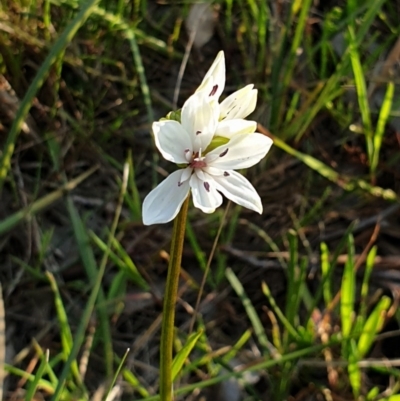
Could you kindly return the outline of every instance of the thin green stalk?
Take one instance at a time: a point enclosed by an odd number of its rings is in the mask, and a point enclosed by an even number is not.
[[[174,222],[173,232],[166,287],[164,298],[162,328],[160,350],[160,399],[163,401],[173,401],[172,374],[172,357],[174,333],[175,308],[177,295],[183,247],[187,214],[189,201],[189,196],[183,204],[181,209]]]

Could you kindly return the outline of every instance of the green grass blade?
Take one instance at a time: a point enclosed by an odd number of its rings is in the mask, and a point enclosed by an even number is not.
[[[187,339],[185,344],[175,357],[172,363],[172,381],[175,381],[185,362],[189,356],[192,350],[203,333],[203,330],[199,330],[199,331],[191,334]]]
[[[400,199],[394,191],[390,189],[383,189],[383,188],[371,185],[364,180],[360,179],[354,179],[341,175],[319,160],[311,156],[298,151],[291,147],[283,141],[275,136],[273,136],[274,144],[276,146],[295,157],[309,167],[324,177],[333,182],[347,191],[353,191],[357,189],[360,189],[375,197],[379,197],[392,202],[400,202]]]
[[[379,114],[378,120],[373,138],[373,154],[372,159],[370,162],[370,169],[373,176],[375,175],[379,160],[379,156],[383,138],[385,131],[386,125],[389,119],[392,107],[393,102],[394,92],[395,86],[393,82],[389,82],[387,86],[386,92],[383,101]]]
[[[309,10],[312,4],[312,0],[303,0],[301,2],[300,13],[296,22],[296,27],[294,36],[291,42],[291,46],[288,57],[287,64],[287,68],[283,80],[283,87],[287,88],[289,87],[295,65],[295,60],[298,54],[298,50],[301,46],[301,43],[304,38],[304,31],[309,15]]]
[[[125,353],[119,364],[117,368],[110,384],[106,393],[106,395],[103,400],[107,400],[109,395],[112,390],[121,371],[128,355],[130,350],[129,348],[128,348]]]
[[[258,315],[251,302],[244,290],[242,285],[235,274],[229,267],[226,271],[226,276],[229,282],[241,301],[245,309],[254,330],[254,332],[258,340],[264,351],[269,355],[270,353],[271,345],[264,330],[263,326]]]
[[[54,299],[56,311],[60,328],[60,334],[61,338],[62,350],[64,360],[67,360],[72,348],[73,344],[73,339],[68,320],[68,317],[65,309],[63,303],[58,287],[57,283],[54,277],[51,272],[46,272],[47,277],[50,283],[51,288],[54,294],[55,299]],[[71,364],[71,371],[79,385],[83,387],[83,383],[80,374],[77,360],[73,360]]]
[[[252,333],[251,329],[247,329],[241,336],[237,342],[233,345],[231,350],[226,353],[222,358],[223,362],[226,364],[233,358],[237,355],[237,354],[244,346],[249,340],[251,337]]]
[[[362,358],[368,353],[372,345],[375,340],[377,334],[382,330],[385,320],[387,312],[391,304],[391,299],[387,296],[383,296],[373,310],[367,319],[357,345],[359,357]]]
[[[286,292],[287,296],[286,302],[285,315],[292,326],[293,324],[294,326],[297,312],[293,307],[297,302],[296,300],[298,296],[296,289],[297,285],[295,281],[299,279],[298,250],[298,239],[297,235],[295,231],[291,229],[288,233],[289,249],[289,257],[287,273],[287,288]]]
[[[362,42],[364,41],[367,34],[376,17],[380,11],[382,7],[387,0],[370,0],[365,6],[366,11],[362,18],[362,24],[360,24],[356,33],[356,40],[354,44],[357,48],[361,46]]]
[[[89,281],[93,286],[93,291],[98,291],[98,308],[100,323],[102,339],[104,345],[105,359],[105,365],[108,375],[112,377],[112,364],[113,359],[111,335],[109,326],[104,293],[101,287],[101,279],[103,274],[102,269],[98,269],[96,261],[90,243],[89,237],[82,221],[77,211],[71,198],[67,197],[67,208],[69,213],[81,260],[86,271]],[[71,352],[70,356],[73,355],[74,348],[77,348],[78,344],[82,345],[84,340],[84,332],[77,331],[74,341],[74,346]],[[68,362],[73,363],[71,362],[69,357]]]
[[[134,30],[130,28],[125,29],[125,34],[130,44],[135,66],[140,79],[141,88],[146,109],[149,123],[152,123],[154,120],[154,116],[151,99],[150,92],[145,73],[145,71],[136,38]]]
[[[36,390],[38,389],[39,384],[42,379],[44,373],[45,373],[46,369],[49,359],[49,351],[48,351],[43,355],[42,355],[40,364],[34,375],[34,379],[30,382],[26,392],[24,400],[28,401],[33,400],[35,397]]]
[[[65,193],[75,189],[78,185],[92,174],[98,169],[98,166],[94,166],[84,173],[60,187],[60,188],[41,198],[24,208],[16,212],[0,222],[0,235],[3,235],[22,222],[40,212],[54,203],[65,195]]]
[[[17,137],[26,118],[33,101],[39,89],[43,83],[50,69],[53,64],[71,41],[80,27],[84,24],[98,4],[100,0],[89,0],[82,4],[81,9],[53,45],[48,55],[42,64],[35,77],[28,89],[18,109],[14,120],[9,132],[0,161],[0,193],[6,177],[7,176]]]
[[[142,214],[141,207],[141,201],[138,189],[136,184],[135,177],[135,171],[131,149],[129,149],[128,154],[129,173],[128,190],[125,198],[129,197],[130,201],[130,207],[133,221],[141,221]]]
[[[385,398],[381,398],[380,401],[400,401],[400,394],[396,394]]]
[[[366,259],[365,268],[361,288],[360,309],[359,313],[357,317],[357,329],[361,331],[365,323],[367,315],[368,304],[369,282],[374,267],[375,259],[378,250],[377,246],[373,246],[369,252]]]
[[[46,369],[45,374],[47,374],[48,378],[51,382],[53,384],[54,388],[57,386],[58,382],[58,378],[56,373],[54,372],[53,367],[57,364],[56,359],[60,359],[58,354],[57,356],[52,358],[51,360],[49,359],[47,364],[46,365]],[[42,349],[35,339],[32,340],[33,347],[35,351],[39,356],[42,359],[46,357],[46,354]]]
[[[129,369],[124,368],[122,371],[122,374],[126,382],[144,398],[149,397],[150,397],[150,393],[149,392],[145,387],[141,385],[139,380],[138,379]]]
[[[262,289],[263,293],[267,298],[269,302],[272,309],[280,321],[281,323],[287,331],[293,338],[297,340],[301,340],[301,338],[295,328],[285,316],[282,311],[276,303],[267,284],[264,281],[262,284]]]
[[[350,354],[348,358],[349,362],[347,369],[351,386],[353,391],[354,399],[357,400],[359,396],[361,391],[362,377],[361,370],[357,363],[359,359],[359,356],[357,352],[357,348],[355,344],[353,338],[350,343],[351,348],[350,349]]]
[[[245,224],[253,231],[269,246],[271,250],[277,254],[277,258],[279,262],[283,269],[287,269],[287,264],[286,260],[282,257],[282,253],[280,249],[274,240],[268,235],[266,231],[261,228],[253,223],[249,222],[250,221],[245,221]]]
[[[104,252],[109,251],[109,257],[112,261],[120,270],[125,272],[127,276],[136,284],[145,290],[149,290],[149,286],[145,280],[140,273],[133,261],[129,255],[121,245],[115,238],[112,240],[115,251],[109,249],[107,244],[93,232],[90,230],[89,235],[92,240],[100,250]]]
[[[354,305],[355,297],[355,277],[354,254],[355,253],[354,246],[354,240],[353,235],[350,234],[347,241],[349,246],[347,247],[348,253],[348,257],[345,265],[342,279],[341,290],[341,306],[340,311],[341,315],[342,333],[344,339],[349,338],[353,327],[355,315]]]
[[[333,270],[329,260],[329,251],[326,243],[322,242],[320,245],[321,255],[321,270],[322,276],[323,296],[325,305],[329,305],[332,300],[332,291],[330,279],[331,275],[332,277]]]
[[[355,83],[356,90],[363,126],[363,131],[366,139],[368,159],[371,161],[373,157],[373,131],[368,96],[367,86],[365,80],[363,69],[361,65],[359,50],[356,44],[356,39],[354,30],[352,26],[348,26],[348,30],[350,57]]]
[[[187,221],[186,226],[186,237],[188,240],[191,246],[194,253],[194,255],[202,271],[205,271],[207,266],[207,259],[205,253],[201,248],[201,246],[192,227],[192,226],[189,221]]]

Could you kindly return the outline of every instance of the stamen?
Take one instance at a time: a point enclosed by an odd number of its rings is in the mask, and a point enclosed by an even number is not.
[[[230,176],[230,174],[228,172],[224,171],[223,175],[226,177]]]
[[[196,135],[198,135],[202,133],[202,131],[196,131]]]
[[[203,184],[207,192],[210,192],[210,186],[208,182],[204,182]]]
[[[225,150],[220,154],[219,153],[219,157],[221,157],[225,156],[228,152],[229,148],[225,148],[227,149]]]
[[[213,96],[217,91],[218,87],[218,85],[214,85],[209,95],[209,96]]]

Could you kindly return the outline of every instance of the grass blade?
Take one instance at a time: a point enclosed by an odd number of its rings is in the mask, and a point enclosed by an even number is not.
[[[370,160],[370,170],[373,177],[375,175],[379,160],[379,156],[386,125],[389,119],[392,107],[395,86],[393,82],[389,82],[387,88],[383,102],[380,110],[377,124],[375,132],[373,138],[373,153],[372,160]]]
[[[260,344],[265,352],[269,355],[271,346],[258,315],[251,302],[244,290],[242,285],[235,274],[229,267],[226,271],[226,276],[229,282],[241,301],[245,309],[251,323],[254,329],[254,332]]]
[[[119,375],[122,369],[130,350],[129,348],[128,348],[125,353],[117,368],[117,369],[113,377],[108,389],[104,398],[104,400],[107,400],[109,395],[110,394]]]
[[[323,294],[324,301],[325,305],[329,305],[332,300],[332,291],[330,279],[332,277],[333,271],[331,263],[329,261],[329,252],[328,247],[326,243],[322,242],[320,245],[321,255],[321,266]]]
[[[129,278],[136,284],[145,290],[149,290],[149,285],[142,276],[137,268],[135,264],[129,255],[121,245],[118,240],[114,238],[112,241],[112,246],[114,247],[115,251],[108,249],[108,245],[97,236],[94,232],[90,231],[89,234],[90,237],[97,246],[104,252],[109,252],[109,256],[112,261],[116,264],[121,271],[124,271]]]
[[[31,204],[8,217],[0,222],[0,235],[5,234],[17,225],[23,221],[33,216],[51,205],[65,195],[65,193],[75,189],[78,185],[92,174],[98,169],[98,166],[94,166],[87,171],[76,178],[68,182],[62,186],[58,189],[47,195],[39,199]]]
[[[42,379],[44,372],[45,374],[46,367],[49,361],[49,351],[47,350],[45,354],[46,355],[42,355],[40,364],[36,372],[35,373],[34,378],[30,383],[27,389],[25,396],[25,400],[28,401],[35,399],[35,394],[40,382]]]
[[[101,0],[88,0],[83,4],[81,9],[53,45],[48,55],[42,64],[35,77],[28,89],[18,109],[14,120],[9,132],[0,161],[0,194],[4,183],[4,181],[8,173],[17,137],[26,118],[33,101],[39,89],[43,83],[50,69],[53,64],[71,41],[80,27],[84,24],[98,4]]]
[[[363,125],[363,129],[366,139],[368,159],[371,161],[373,156],[373,132],[367,90],[363,69],[361,65],[359,50],[356,44],[356,39],[354,30],[352,26],[348,27],[349,48],[350,58],[354,76],[357,95]]]
[[[297,340],[301,340],[301,339],[295,328],[285,316],[279,307],[276,303],[267,284],[264,281],[262,284],[262,289],[263,293],[267,298],[269,302],[272,309],[277,316],[281,323],[292,337]]]
[[[47,277],[50,283],[51,288],[54,294],[55,300],[54,299],[58,320],[60,327],[60,334],[61,338],[62,350],[64,360],[67,360],[69,354],[70,354],[73,344],[73,339],[68,320],[67,314],[62,301],[61,295],[58,288],[57,283],[52,273],[46,272]],[[77,360],[74,360],[71,364],[71,371],[79,385],[81,386],[83,385],[81,377],[79,371]]]
[[[347,191],[353,191],[357,189],[360,189],[375,197],[379,197],[392,202],[400,202],[400,199],[394,191],[390,189],[386,189],[372,185],[361,179],[354,179],[341,175],[337,172],[319,160],[310,155],[305,154],[296,150],[277,137],[270,135],[274,141],[274,145],[295,157],[324,177],[333,182]]]
[[[387,296],[383,296],[373,310],[367,319],[357,345],[359,357],[362,358],[368,353],[372,345],[375,340],[376,335],[382,330],[385,320],[387,312],[391,304],[391,299]]]
[[[355,253],[354,246],[354,239],[352,234],[350,234],[347,241],[348,243],[348,257],[345,265],[342,279],[341,290],[341,307],[340,311],[341,315],[342,330],[342,334],[345,339],[349,337],[352,331],[354,320],[355,313],[354,309],[355,291],[355,277],[354,254]]]
[[[174,358],[172,365],[172,381],[175,381],[184,364],[192,350],[203,333],[203,330],[199,330],[199,331],[190,335],[187,340],[185,345],[183,347],[177,354]]]

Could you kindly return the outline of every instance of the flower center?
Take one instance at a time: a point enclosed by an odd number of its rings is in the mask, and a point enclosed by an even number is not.
[[[191,161],[189,163],[189,167],[196,169],[197,168],[201,169],[202,168],[207,167],[207,163],[205,162],[205,158],[201,156],[201,149],[200,151],[193,154],[192,157]]]

